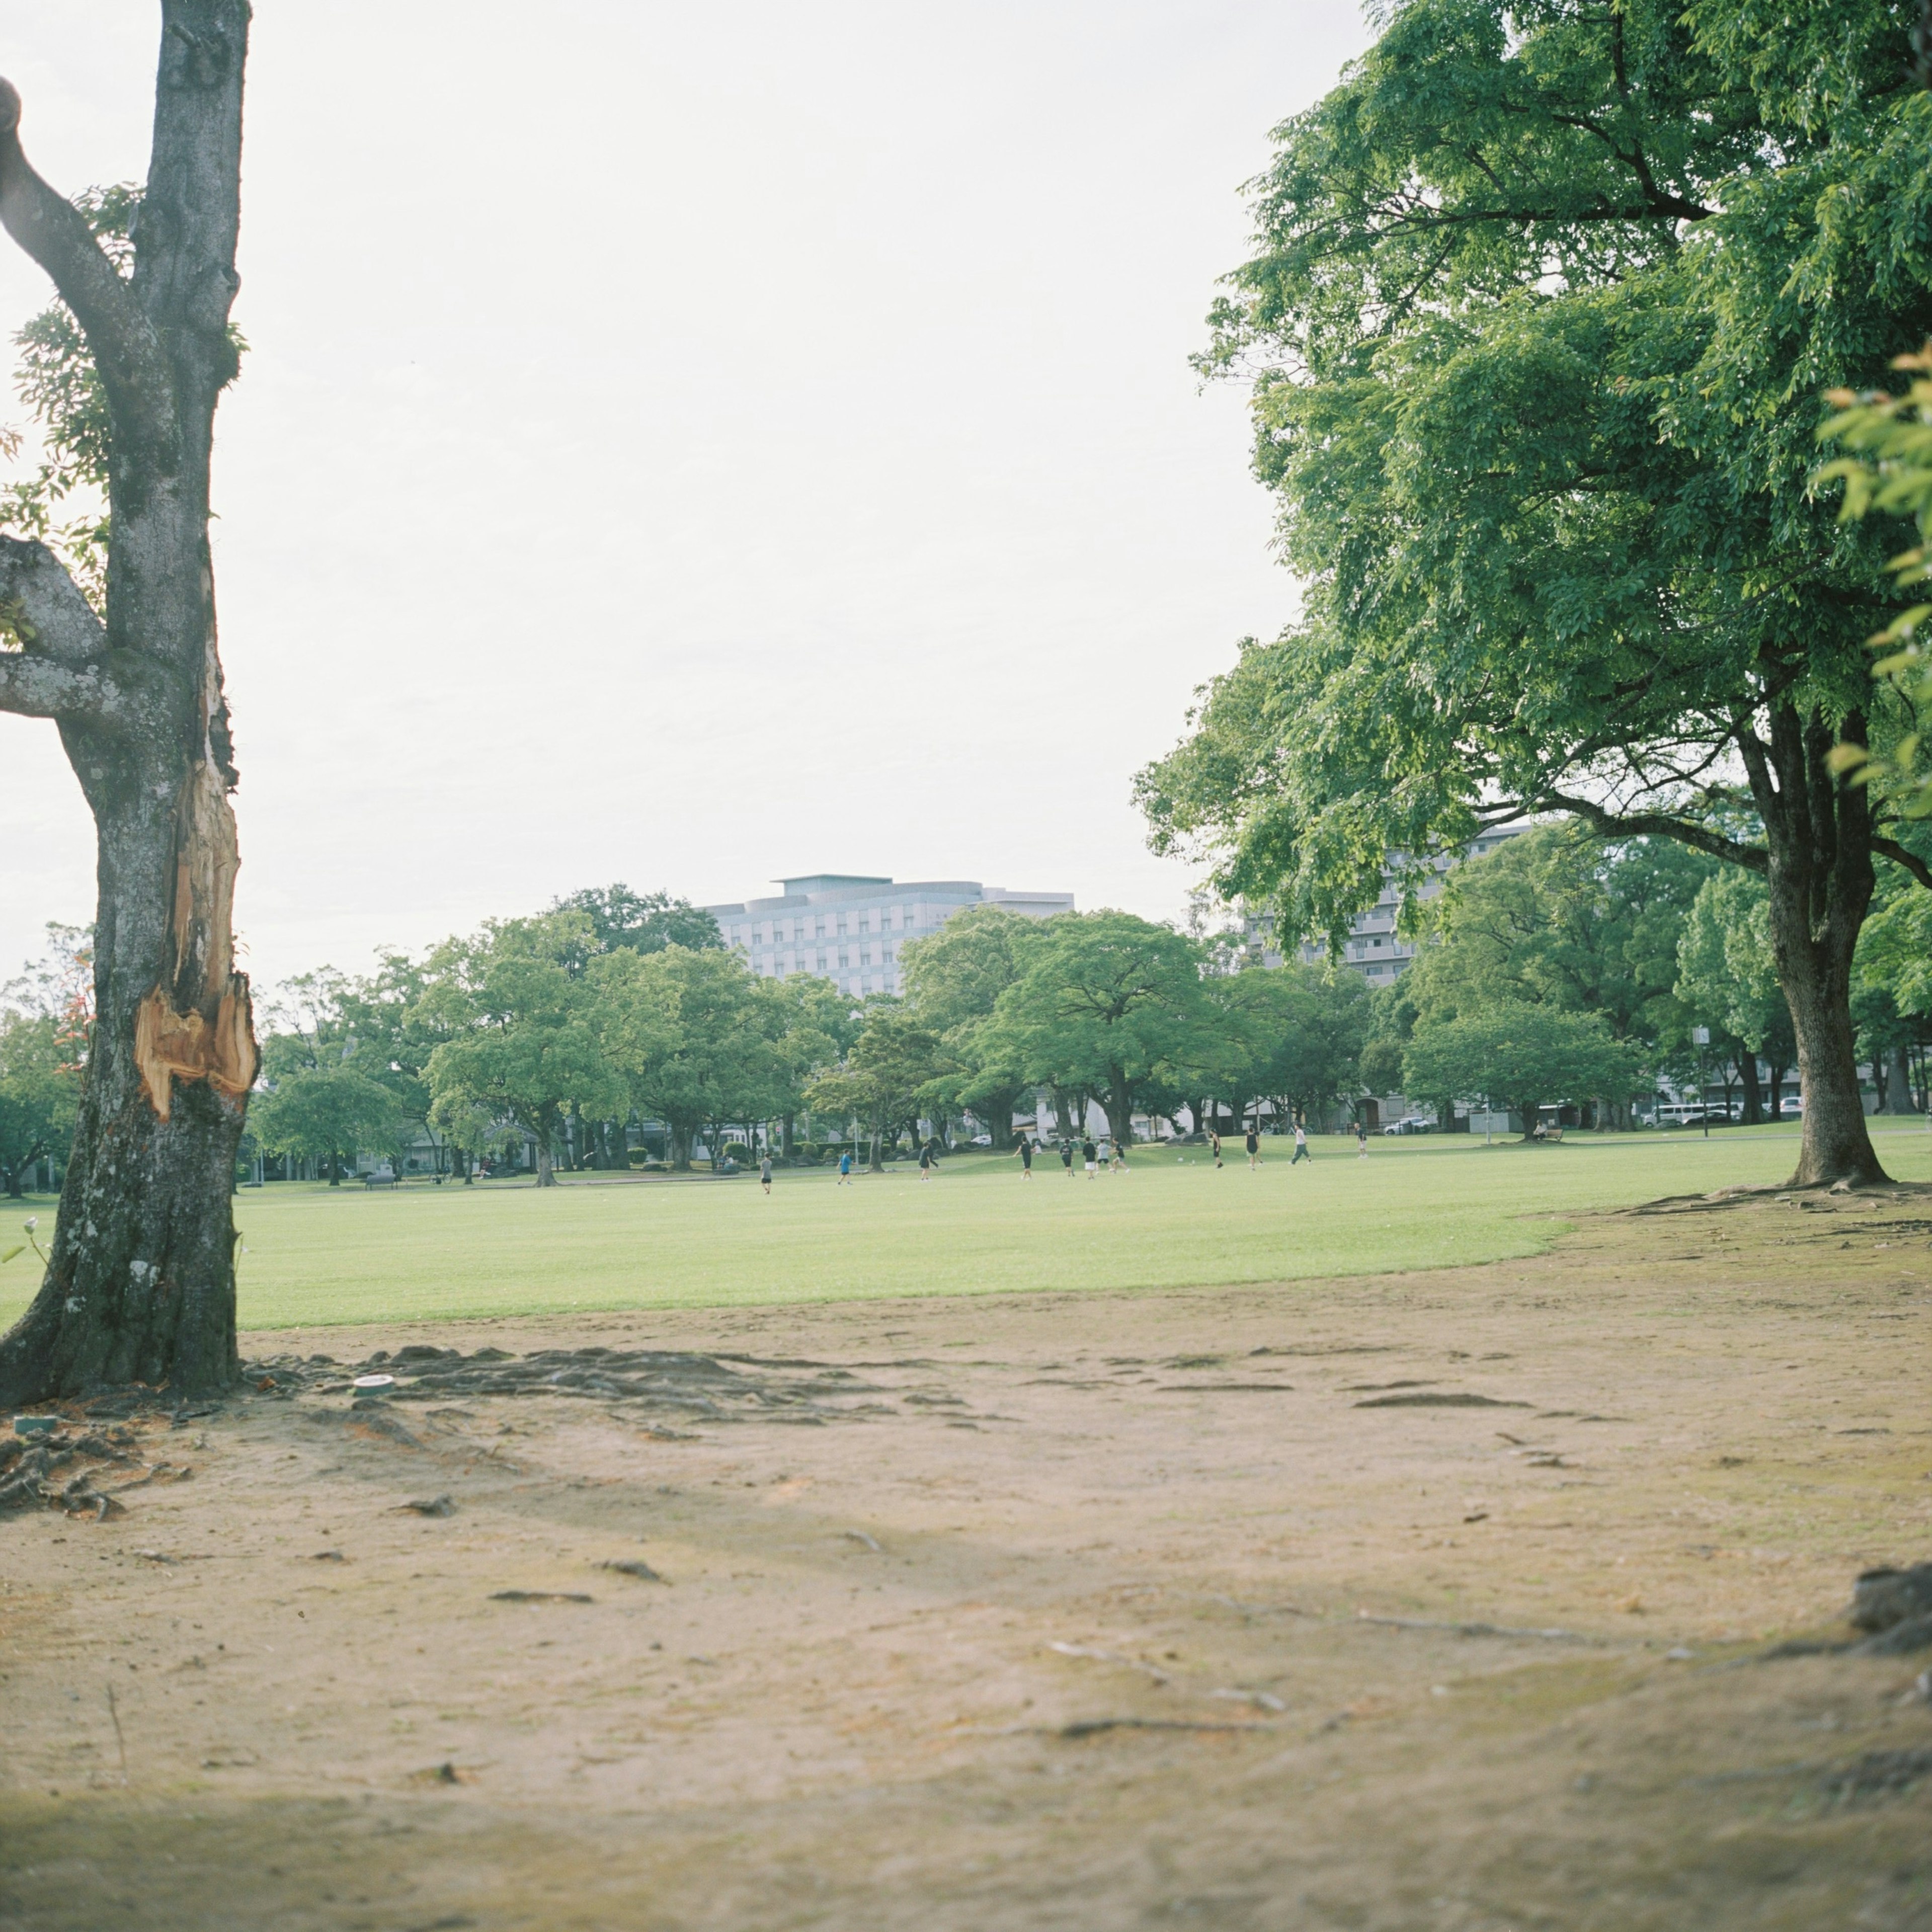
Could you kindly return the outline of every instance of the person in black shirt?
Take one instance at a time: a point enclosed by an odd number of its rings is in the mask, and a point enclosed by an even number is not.
[[[1022,1166],[1023,1179],[1030,1180],[1034,1145],[1030,1137],[1022,1134],[1018,1142],[1018,1148]]]
[[[1097,1172],[1097,1148],[1093,1140],[1088,1138],[1082,1142],[1082,1153],[1086,1172],[1089,1178],[1094,1178]]]
[[[1244,1144],[1250,1172],[1258,1166],[1259,1139],[1256,1128],[1251,1125],[1246,1132]]]
[[[1060,1146],[1060,1155],[1064,1170],[1070,1178],[1073,1178],[1073,1150],[1070,1141],[1063,1138]]]

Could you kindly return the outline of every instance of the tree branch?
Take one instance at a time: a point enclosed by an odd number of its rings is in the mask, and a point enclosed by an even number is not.
[[[130,715],[131,693],[127,684],[106,670],[94,667],[76,667],[53,662],[36,652],[0,651],[0,712],[47,718],[82,718],[100,724],[120,722]]]
[[[0,224],[47,273],[82,327],[104,384],[117,434],[150,446],[165,446],[175,434],[176,418],[172,380],[160,343],[130,290],[103,252],[81,213],[41,178],[28,163],[19,140],[21,98],[11,83],[0,79]]]
[[[34,656],[75,669],[94,664],[102,652],[104,628],[69,573],[49,548],[39,542],[0,536],[0,610]]]
[[[1545,802],[1580,817],[1599,833],[1634,836],[1649,836],[1669,838],[1711,855],[1760,872],[1768,869],[1768,854],[1761,848],[1749,846],[1664,813],[1618,814],[1610,812],[1593,801],[1552,792],[1545,794]]]
[[[1932,890],[1932,864],[1889,837],[1875,836],[1870,841],[1873,851],[1892,860],[1910,873],[1921,885]]]

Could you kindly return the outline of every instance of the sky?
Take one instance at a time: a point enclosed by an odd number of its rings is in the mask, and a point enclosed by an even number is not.
[[[1271,506],[1250,472],[1244,398],[1190,369],[1217,280],[1247,252],[1243,185],[1266,164],[1270,128],[1324,94],[1367,36],[1356,8],[1332,0],[967,0],[949,8],[842,0],[698,7],[656,0],[257,0],[248,85],[238,322],[250,350],[217,422],[214,543],[223,650],[239,750],[242,962],[268,982],[324,962],[364,970],[379,946],[417,946],[590,884],[734,901],[812,871],[971,879],[1172,918],[1196,881],[1185,864],[1148,854],[1131,779],[1179,737],[1193,690],[1294,614],[1296,586],[1271,554]],[[21,88],[28,154],[64,192],[145,173],[159,8],[152,0],[0,0],[0,69]],[[0,716],[0,979],[38,946],[44,922],[92,916],[92,826],[50,725]],[[50,298],[41,273],[0,235],[0,335]],[[0,422],[26,426],[26,409],[0,388]]]

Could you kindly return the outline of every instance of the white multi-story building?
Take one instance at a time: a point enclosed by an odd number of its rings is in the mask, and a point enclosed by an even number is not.
[[[811,973],[832,980],[848,994],[901,992],[900,950],[907,940],[934,932],[962,906],[992,903],[1027,916],[1046,917],[1075,909],[1071,893],[1015,892],[972,881],[896,882],[887,878],[821,874],[783,880],[781,895],[709,907],[727,946],[742,952],[755,973],[774,978]]]
[[[1354,918],[1342,962],[1373,986],[1390,983],[1416,956],[1415,942],[1400,934],[1396,928],[1404,889],[1391,874],[1385,875],[1384,888],[1376,903]],[[1460,854],[1439,856],[1433,863],[1437,878],[1424,884],[1418,896],[1427,900],[1442,891],[1442,877],[1458,863],[1484,856],[1528,827],[1519,825],[1494,828],[1483,833]],[[1283,958],[1276,945],[1272,914],[1244,914],[1244,944],[1250,958],[1268,967],[1280,966]],[[1299,949],[1301,958],[1318,964],[1328,957],[1325,943],[1309,940]]]

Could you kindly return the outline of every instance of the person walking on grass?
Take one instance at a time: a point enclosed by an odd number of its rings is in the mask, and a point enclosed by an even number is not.
[[[1354,1125],[1354,1131],[1358,1143],[1358,1158],[1366,1158],[1369,1150],[1368,1140],[1365,1120],[1358,1115]]]
[[[1096,1176],[1098,1162],[1097,1148],[1091,1138],[1082,1140],[1082,1153],[1086,1174],[1090,1180]]]
[[[1115,1136],[1112,1143],[1111,1172],[1118,1174],[1124,1174],[1129,1171],[1126,1144],[1119,1138]]]
[[[1294,1153],[1291,1161],[1291,1166],[1304,1160],[1312,1160],[1312,1155],[1307,1146],[1306,1135],[1304,1120],[1298,1118],[1294,1126]]]
[[[764,1192],[767,1196],[770,1195],[772,1175],[772,1160],[767,1148],[763,1154],[760,1167],[760,1178]]]
[[[849,1150],[842,1150],[838,1164],[838,1179],[836,1185],[843,1186],[850,1184],[853,1166],[853,1156]]]
[[[922,1182],[929,1180],[932,1176],[933,1155],[932,1142],[928,1142],[922,1144],[920,1157],[920,1180]]]
[[[1074,1178],[1072,1147],[1070,1140],[1064,1138],[1060,1144],[1060,1154],[1064,1169],[1070,1180]]]
[[[1214,1167],[1218,1170],[1223,1167],[1222,1142],[1217,1131],[1210,1128],[1208,1133],[1208,1144]]]
[[[1246,1133],[1244,1143],[1250,1171],[1254,1171],[1259,1165],[1260,1142],[1256,1125],[1251,1124]]]
[[[1027,1180],[1030,1180],[1035,1146],[1030,1136],[1022,1135],[1018,1142],[1018,1149],[1022,1166],[1022,1178]]]

